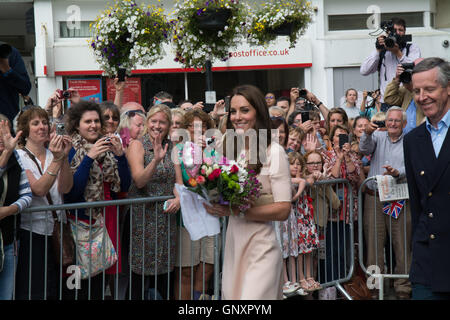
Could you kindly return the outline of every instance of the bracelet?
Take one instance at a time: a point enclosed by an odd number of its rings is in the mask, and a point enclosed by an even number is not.
[[[318,107],[323,104],[322,103],[320,100],[319,103],[315,106]]]
[[[53,162],[58,162],[62,160],[65,156],[66,155],[62,155],[62,156],[56,159],[54,157]]]
[[[56,176],[58,175],[48,170],[45,172],[50,175],[51,176],[57,177]]]

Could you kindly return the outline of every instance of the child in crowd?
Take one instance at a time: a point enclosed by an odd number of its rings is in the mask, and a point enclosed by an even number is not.
[[[304,161],[299,152],[291,152],[289,155],[290,170],[292,182],[293,190],[292,189],[293,194],[291,212],[287,220],[281,223],[281,237],[283,256],[283,272],[284,280],[283,293],[286,294],[292,293],[300,289],[300,285],[296,282],[296,276],[295,259],[298,255],[298,235],[296,211],[296,201],[305,188],[306,183],[305,180],[300,178],[301,171],[304,166]],[[286,264],[289,263],[289,277],[288,277]]]
[[[299,127],[293,128],[291,127],[289,131],[289,135],[288,137],[286,149],[286,153],[295,152],[299,152],[301,147],[303,138],[304,138],[305,134],[302,129],[298,128]]]
[[[312,198],[305,192],[306,182],[305,178],[306,174],[306,164],[304,158],[298,153],[291,153],[289,156],[289,161],[291,165],[291,175],[296,174],[292,179],[292,186],[298,186],[297,192],[293,198],[294,206],[293,210],[295,211],[298,235],[298,272],[301,288],[306,292],[314,291],[321,288],[320,284],[312,277],[312,251],[318,248],[319,244],[318,233],[315,225],[313,204]]]

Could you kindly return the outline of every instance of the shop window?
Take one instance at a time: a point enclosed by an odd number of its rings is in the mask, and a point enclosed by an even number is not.
[[[72,25],[72,21],[69,25],[66,21],[61,21],[60,23],[59,21],[60,31],[60,38],[88,38],[92,37],[92,35],[89,30],[89,25],[93,22],[91,21],[81,21],[79,25],[79,28],[74,28]]]
[[[371,14],[348,14],[344,15],[328,15],[328,30],[331,31],[356,30],[363,30],[367,29],[367,20]],[[423,12],[398,12],[394,13],[381,13],[380,21],[384,21],[392,19],[394,17],[398,17],[403,18],[406,22],[406,27],[424,27]]]

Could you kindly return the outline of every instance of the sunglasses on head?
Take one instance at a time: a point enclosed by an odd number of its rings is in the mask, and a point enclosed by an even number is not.
[[[272,96],[266,96],[265,99],[273,99],[276,97]]]
[[[277,117],[273,116],[269,118],[272,120],[281,120],[285,121],[285,118],[281,116],[275,116]]]
[[[131,118],[133,118],[133,117],[137,115],[135,114],[140,114],[145,116],[145,113],[141,110],[137,109],[139,110],[129,110],[124,113],[127,116]]]

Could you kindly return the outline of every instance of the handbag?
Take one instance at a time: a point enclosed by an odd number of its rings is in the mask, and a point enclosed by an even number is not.
[[[57,265],[62,261],[62,266],[66,267],[74,263],[74,254],[75,246],[73,238],[71,229],[68,223],[65,223],[59,220],[55,211],[53,209],[52,214],[54,221],[52,236],[52,243]],[[28,149],[24,147],[23,150],[27,153],[30,158],[36,165],[41,175],[43,175],[42,171],[35,157]],[[51,198],[50,193],[45,194],[49,204],[49,205],[53,205],[53,202]],[[60,232],[62,227],[62,233]]]
[[[355,300],[372,300],[372,295],[367,286],[366,281],[363,270],[361,269],[357,255],[354,256],[354,262],[355,270],[351,279],[347,283],[343,284],[344,288],[351,297]],[[357,252],[357,244],[355,244],[355,252]]]
[[[76,221],[69,219],[72,231],[73,237],[76,241],[77,260],[81,273],[81,279],[85,279],[92,277],[113,266],[117,262],[118,258],[116,251],[104,225],[103,215],[99,215],[94,224],[92,225],[86,222],[80,220]]]

